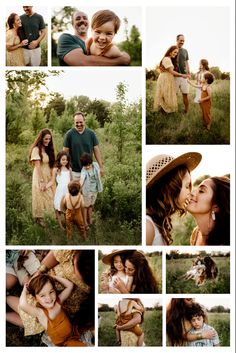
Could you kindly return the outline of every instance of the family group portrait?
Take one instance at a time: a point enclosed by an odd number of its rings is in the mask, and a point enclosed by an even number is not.
[[[228,250],[224,251],[208,251],[204,250],[198,251],[191,251],[171,250],[166,253],[166,293],[189,293],[209,294],[230,293],[230,253]]]
[[[162,302],[157,298],[153,299],[144,297],[140,298],[126,298],[122,297],[120,300],[116,298],[112,299],[110,298],[99,303],[98,308],[98,346],[132,346],[136,347],[155,346],[162,346]]]
[[[99,293],[110,294],[141,294],[162,293],[162,253],[157,251],[144,252],[140,250],[125,249],[113,250],[109,252],[105,249],[101,248],[99,251],[99,261],[98,265],[99,279]]]
[[[48,15],[46,7],[36,6],[6,6],[6,66],[48,66]]]
[[[203,7],[155,8],[149,7],[147,13],[146,36],[147,40],[146,61],[146,144],[230,144],[230,55],[231,51],[230,40],[230,9],[226,7]],[[197,29],[193,25],[196,19],[201,19],[201,25]],[[168,30],[163,32],[168,17]],[[220,50],[216,43],[221,43]],[[158,15],[159,20],[155,21]]]
[[[87,72],[37,71],[13,71],[6,71],[6,230],[6,241],[7,245],[38,244],[50,245],[79,244],[133,244],[141,244],[141,84],[141,77],[134,72],[129,73],[120,71],[107,76],[105,71],[100,70],[95,77]],[[97,83],[99,79],[103,82],[104,87],[97,91]],[[76,82],[80,82],[79,88]]]
[[[51,19],[52,25],[52,66],[142,66],[141,14],[141,8],[133,7],[100,8],[96,7],[78,8],[68,6],[52,8],[52,15]]]
[[[210,149],[205,153],[204,148],[202,148],[203,153],[197,152],[185,152],[178,155],[170,154],[167,151],[171,149],[163,148],[152,148],[146,156],[147,160],[146,165],[146,245],[181,245],[204,246],[214,245],[217,246],[230,246],[230,164],[225,164],[225,151],[215,148]],[[216,155],[218,159],[217,167],[215,161]],[[192,174],[198,176],[192,179]]]
[[[32,346],[67,347],[76,346],[80,347],[93,346],[95,342],[95,320],[94,316],[95,304],[95,288],[94,284],[95,270],[95,250],[37,250],[6,250],[6,346]]]
[[[199,298],[172,298],[168,303],[166,309],[166,324],[167,346],[178,346],[201,347],[207,347],[230,346],[230,309],[228,299],[221,297],[212,298],[204,297]]]

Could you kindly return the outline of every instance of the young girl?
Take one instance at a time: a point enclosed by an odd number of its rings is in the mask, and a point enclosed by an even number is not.
[[[173,242],[171,232],[172,226],[171,221],[171,217],[174,213],[178,212],[180,216],[184,214],[190,197],[191,187],[191,178],[190,173],[199,163],[201,159],[201,155],[199,153],[191,152],[190,153],[186,153],[176,158],[166,155],[159,155],[154,157],[147,163],[146,176],[146,208],[147,212],[146,221],[146,241],[147,245],[169,245]]]
[[[203,83],[204,75],[205,73],[209,72],[209,65],[207,60],[205,59],[201,59],[199,65],[199,71],[198,71],[196,76],[197,80],[196,84],[199,85],[201,85]],[[194,100],[194,102],[199,104],[199,101],[201,97],[201,89],[202,88],[198,87],[196,89],[196,94]]]
[[[104,56],[110,58],[115,58],[121,56],[122,54],[118,47],[111,43],[120,26],[120,20],[118,16],[113,12],[109,10],[102,10],[95,13],[92,18],[91,25],[92,32],[92,36],[87,42],[87,51],[88,55]]]
[[[50,182],[46,185],[46,189],[50,188],[55,182],[56,181],[57,182],[57,186],[54,198],[54,206],[56,214],[56,217],[60,226],[60,228],[64,230],[64,228],[61,221],[61,213],[60,204],[63,197],[64,197],[68,190],[68,185],[69,183],[72,179],[72,171],[70,161],[70,157],[68,153],[64,151],[60,151],[62,152],[59,152],[56,158],[55,165],[52,172],[52,178]]]
[[[125,258],[123,254],[118,254],[120,255],[115,255],[111,257],[105,255],[103,259],[102,258],[103,263],[111,265],[110,266],[110,270],[107,272],[103,273],[101,277],[103,290],[107,293],[122,293],[117,289],[116,289],[114,285],[114,281],[118,278],[122,280],[123,281],[128,292],[130,292],[132,287],[133,280],[133,276],[130,276],[125,273]]]
[[[25,285],[21,294],[18,307],[33,317],[36,317],[39,322],[45,329],[53,344],[57,346],[87,346],[82,342],[80,341],[78,333],[77,334],[73,332],[73,328],[65,312],[62,307],[62,303],[70,296],[73,288],[73,283],[66,279],[57,276],[51,277],[45,274],[42,274],[32,278],[28,285]],[[27,298],[28,291],[36,300],[37,306],[28,303]],[[55,284],[55,280],[64,286],[64,289],[57,295]]]
[[[144,307],[140,299],[122,299],[115,308],[116,316],[116,324],[113,326],[116,330],[116,334],[117,342],[121,345],[121,339],[120,330],[126,330],[134,333],[138,337],[137,346],[143,346],[144,340],[144,334],[142,330],[139,325],[143,320]],[[134,323],[136,324],[132,324],[132,320],[135,316],[139,320]]]
[[[82,192],[84,199],[83,217],[84,217],[85,230],[88,230],[90,225],[92,224],[92,211],[97,197],[97,193],[103,190],[102,184],[100,176],[100,170],[99,166],[97,162],[93,162],[91,155],[87,153],[83,153],[80,159],[82,167],[81,173],[80,182],[82,188]]]
[[[201,97],[199,100],[199,102],[201,106],[203,123],[207,130],[210,130],[212,122],[211,112],[212,98],[212,93],[210,85],[214,82],[214,77],[212,73],[208,72],[204,74],[204,77],[202,81],[202,84],[198,85],[191,83],[188,79],[188,83],[194,87],[199,88],[200,88],[201,92]]]

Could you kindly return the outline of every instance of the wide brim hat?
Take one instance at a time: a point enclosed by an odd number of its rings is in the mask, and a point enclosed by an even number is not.
[[[175,158],[169,155],[158,155],[149,160],[146,166],[146,187],[149,188],[154,184],[161,178],[169,172],[175,168],[182,165],[187,167],[190,172],[195,169],[200,162],[202,158],[201,154],[197,152],[189,152],[179,156]]]
[[[128,250],[130,249],[125,249],[123,250],[114,250],[110,253],[106,255],[103,256],[102,261],[103,263],[107,265],[111,265],[111,261],[114,256],[124,253],[136,251],[132,249]]]

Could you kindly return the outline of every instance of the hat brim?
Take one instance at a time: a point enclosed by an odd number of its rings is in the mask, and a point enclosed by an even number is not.
[[[149,188],[154,184],[161,178],[166,174],[175,168],[182,165],[186,166],[190,172],[194,170],[198,165],[202,159],[202,155],[200,153],[196,152],[188,152],[176,158],[175,158],[164,167],[150,180],[146,183],[146,187]]]
[[[124,253],[136,251],[131,249],[130,249],[127,249],[123,250],[115,250],[113,251],[109,254],[103,256],[102,261],[103,263],[107,265],[111,265],[111,261],[114,256]]]

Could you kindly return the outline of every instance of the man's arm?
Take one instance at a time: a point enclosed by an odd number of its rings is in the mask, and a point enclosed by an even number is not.
[[[188,75],[190,75],[190,69],[189,62],[190,61],[186,60],[186,70]]]
[[[98,145],[97,145],[95,146],[94,147],[94,154],[100,169],[100,174],[102,177],[104,173],[102,163],[101,155],[100,150]]]
[[[82,49],[81,48],[77,48],[72,50],[65,55],[63,59],[66,64],[70,66],[124,66],[129,65],[130,61],[130,57],[127,53],[123,52],[122,51],[122,55],[116,58],[107,58],[102,56],[86,55],[84,54]]]
[[[35,40],[31,42],[30,41],[29,48],[31,49],[35,49],[40,43],[45,36],[46,34],[46,29],[41,29],[43,30],[40,30],[39,34],[40,32],[40,34],[37,40]]]

